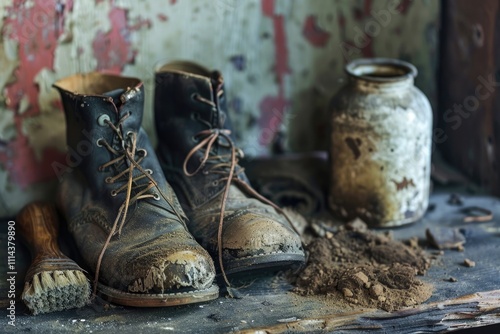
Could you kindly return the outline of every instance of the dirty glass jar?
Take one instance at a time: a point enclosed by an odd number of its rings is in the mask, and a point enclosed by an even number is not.
[[[412,64],[395,59],[374,58],[355,60],[346,66],[348,81],[333,98],[330,105],[329,170],[330,176],[328,205],[336,216],[344,221],[359,218],[374,227],[386,227],[397,226],[413,222],[421,218],[427,209],[430,185],[432,114],[430,103],[423,93],[413,85],[417,70]]]

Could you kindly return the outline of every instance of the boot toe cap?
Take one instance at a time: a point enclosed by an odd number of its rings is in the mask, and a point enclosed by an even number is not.
[[[215,277],[215,271],[212,260],[208,255],[194,249],[192,250],[187,249],[175,252],[163,258],[159,258],[152,264],[150,264],[148,269],[136,271],[143,274],[128,285],[129,292],[144,293],[148,293],[152,292],[159,293],[188,290],[202,290],[210,287]],[[143,269],[146,266],[142,265]]]
[[[226,262],[236,261],[240,261],[244,259],[261,258],[253,262],[260,262],[260,266],[264,266],[266,261],[271,264],[276,262],[285,261],[289,262],[290,258],[296,260],[291,262],[302,262],[304,258],[304,254],[300,238],[287,222],[283,222],[284,217],[272,218],[258,214],[249,213],[240,215],[230,221],[223,234],[223,252]]]

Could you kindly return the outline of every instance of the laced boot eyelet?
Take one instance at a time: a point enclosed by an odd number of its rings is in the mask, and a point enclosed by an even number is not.
[[[148,173],[148,174],[153,175],[153,170],[149,169],[144,170]]]
[[[96,144],[98,147],[102,147],[103,145],[102,143],[104,139],[103,138],[99,138],[98,140],[97,138]]]
[[[127,131],[126,135],[127,137],[131,137],[131,135],[135,132],[131,131]]]
[[[137,150],[138,154],[140,151],[140,154],[143,156],[141,157],[145,157],[147,156],[147,152],[146,149],[139,149]]]
[[[116,190],[112,190],[110,193],[112,197],[113,196],[114,197],[118,195],[116,194],[118,194]]]
[[[213,187],[214,186],[217,186],[219,182],[216,180],[212,182]]]
[[[114,183],[111,177],[106,177],[105,179],[105,183],[109,184]]]
[[[153,198],[154,200],[159,201],[161,199],[159,194],[155,193],[152,195],[154,195]]]
[[[209,173],[209,171],[208,170],[204,170],[202,171],[203,175],[208,175]]]
[[[98,124],[103,127],[108,126],[108,122],[112,121],[111,120],[110,118],[107,114],[103,114],[99,116],[97,120]]]
[[[193,142],[197,143],[200,141],[195,137],[197,136],[192,136],[191,138]]]

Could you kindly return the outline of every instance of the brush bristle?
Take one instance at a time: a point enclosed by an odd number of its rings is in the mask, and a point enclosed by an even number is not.
[[[88,303],[90,296],[90,284],[83,272],[76,270],[66,270],[64,271],[46,271],[35,274],[31,282],[26,282],[22,296],[23,300],[34,315],[38,314],[65,310],[84,306]]]

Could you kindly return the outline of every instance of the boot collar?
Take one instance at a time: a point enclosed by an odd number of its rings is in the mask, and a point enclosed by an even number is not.
[[[107,74],[96,72],[89,72],[91,73],[78,74],[64,78],[55,82],[53,86],[61,91],[74,96],[93,97],[107,97],[103,94],[118,89],[123,89],[126,91],[122,95],[121,102],[124,103],[133,98],[141,89],[143,85],[142,81],[136,78]]]
[[[200,101],[204,101],[208,105],[212,106],[210,113],[203,115],[203,121],[210,124],[210,128],[217,129],[224,129],[229,125],[225,123],[227,119],[225,101],[222,101],[221,94],[224,88],[224,80],[222,75],[218,70],[211,71],[195,63],[187,61],[175,61],[162,66],[157,69],[157,85],[162,83],[161,75],[181,77],[183,81],[190,81],[195,83],[194,86],[198,87],[196,93],[191,94],[191,98],[196,98]]]
[[[142,121],[144,98],[144,89],[142,81],[136,78],[93,72],[78,74],[59,80],[53,86],[60,91],[63,101],[75,101],[71,109],[83,119],[89,122],[96,121],[99,116],[106,113],[113,121],[116,121],[126,113],[131,112],[133,117],[130,117],[124,125],[131,129],[138,131]]]

